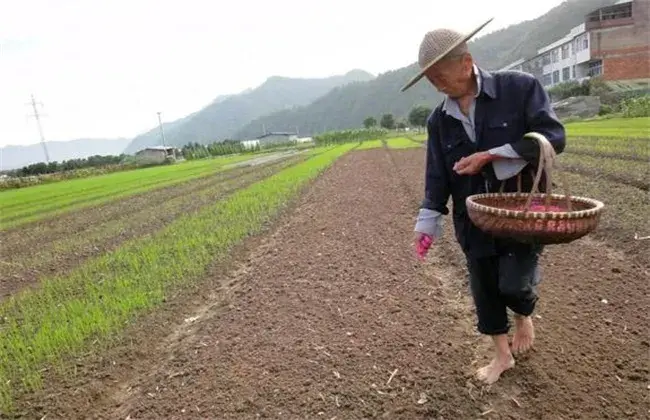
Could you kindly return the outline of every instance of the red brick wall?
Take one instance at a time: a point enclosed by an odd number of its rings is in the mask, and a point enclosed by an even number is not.
[[[624,26],[597,29],[590,32],[590,46],[592,59],[603,59],[603,79],[608,80],[624,80],[646,78],[650,78],[650,22],[648,8],[650,0],[635,0],[632,7],[633,19],[633,24]]]
[[[646,48],[645,51],[630,52],[626,54],[617,54],[610,51],[603,59],[603,79],[608,80],[622,80],[650,78],[650,48]]]

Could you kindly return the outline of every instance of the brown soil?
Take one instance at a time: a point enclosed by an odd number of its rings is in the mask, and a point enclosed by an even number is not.
[[[44,276],[61,275],[92,257],[111,251],[126,241],[148,234],[163,228],[180,216],[195,212],[233,192],[268,176],[283,168],[304,159],[304,154],[276,162],[227,170],[189,182],[148,192],[76,212],[54,219],[23,226],[12,231],[0,233],[3,269],[0,273],[0,300],[27,286],[37,284]]]
[[[644,162],[648,163],[648,157],[646,156],[635,155],[624,153],[611,152],[607,152],[588,150],[582,150],[574,148],[570,148],[567,152],[565,149],[564,153],[576,155],[588,156],[600,158],[609,158],[621,160],[635,161]]]
[[[414,218],[423,187],[423,150],[393,151],[378,149],[344,155],[303,194],[292,213],[282,219],[276,230],[238,256],[240,264],[236,271],[217,266],[201,285],[170,298],[166,307],[131,326],[119,344],[98,355],[89,355],[74,362],[76,375],[49,377],[44,391],[21,399],[22,414],[29,418],[198,418],[247,419],[251,418],[316,419],[388,418],[393,419],[602,419],[643,418],[648,415],[649,346],[647,305],[650,292],[647,269],[634,266],[626,255],[590,238],[549,249],[543,259],[542,297],[536,319],[538,340],[534,352],[517,360],[517,366],[491,387],[483,387],[471,378],[472,371],[489,357],[486,339],[475,334],[474,317],[466,285],[463,260],[447,222],[444,240],[433,248],[429,262],[421,265],[414,260],[410,246]]]
[[[634,187],[646,192],[650,190],[650,185],[647,180],[647,177],[643,174],[617,174],[605,172],[598,169],[578,166],[574,165],[563,164],[564,169],[571,172],[599,179],[603,181],[608,181]]]

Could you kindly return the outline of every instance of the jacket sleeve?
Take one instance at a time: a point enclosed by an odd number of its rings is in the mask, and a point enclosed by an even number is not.
[[[549,97],[540,82],[535,78],[530,76],[524,102],[525,112],[525,116],[526,132],[537,132],[546,137],[553,146],[557,154],[563,153],[566,143],[565,129],[552,108]],[[528,138],[524,138],[510,144],[516,153],[529,162],[533,162],[539,160],[539,148],[537,142]]]
[[[442,149],[439,137],[438,114],[435,109],[428,120],[427,129],[428,133],[426,158],[425,185],[424,199],[420,208],[432,210],[444,215],[448,214],[449,210],[447,204],[450,194],[450,186],[445,164],[442,154]]]

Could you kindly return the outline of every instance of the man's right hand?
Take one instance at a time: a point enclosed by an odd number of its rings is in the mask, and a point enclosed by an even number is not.
[[[415,232],[413,245],[416,256],[421,259],[425,258],[430,246],[435,242],[435,238],[429,235],[419,232]],[[422,242],[425,240],[426,235],[431,241],[431,245],[426,248]]]

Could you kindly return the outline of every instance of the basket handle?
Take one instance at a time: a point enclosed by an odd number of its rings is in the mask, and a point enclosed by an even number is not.
[[[551,175],[553,167],[555,167],[556,152],[550,142],[542,134],[535,132],[529,132],[524,135],[524,138],[528,137],[537,141],[539,145],[540,156],[537,171],[532,188],[525,205],[525,211],[529,211],[532,203],[533,193],[539,190],[539,184],[541,179],[542,171],[546,172],[546,183],[545,204],[547,208],[550,204],[552,190],[552,184]],[[572,209],[568,186],[563,174],[561,174],[562,181],[565,191],[565,196],[567,208],[570,212]]]

